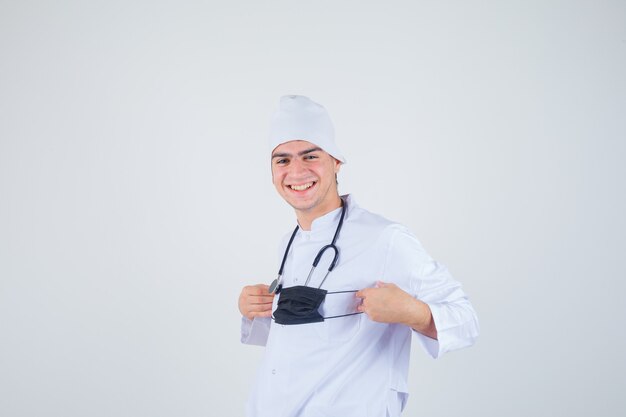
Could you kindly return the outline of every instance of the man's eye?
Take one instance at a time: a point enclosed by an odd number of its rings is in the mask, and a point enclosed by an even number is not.
[[[307,155],[306,154],[305,159],[316,159],[319,158],[315,155]]]
[[[276,164],[282,165],[283,164],[287,163],[288,160],[286,159],[278,159],[277,161],[276,159]]]

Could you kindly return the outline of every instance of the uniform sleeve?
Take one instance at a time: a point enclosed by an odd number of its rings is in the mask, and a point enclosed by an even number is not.
[[[431,357],[438,358],[447,352],[473,345],[479,333],[479,326],[476,314],[471,304],[458,281],[453,278],[445,266],[435,261],[427,254],[418,240],[406,228],[398,227],[392,233],[385,266],[385,276],[387,281],[395,283],[421,301],[429,305],[437,331],[437,340],[428,337],[416,331],[413,332],[420,343]]]
[[[241,342],[245,344],[265,346],[268,338],[271,322],[271,318],[255,318],[252,320],[242,316],[241,329]]]

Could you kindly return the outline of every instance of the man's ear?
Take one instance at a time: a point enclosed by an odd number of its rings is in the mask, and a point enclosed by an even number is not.
[[[336,175],[339,172],[342,164],[342,162],[336,159],[334,160],[335,164],[335,168],[334,170]]]

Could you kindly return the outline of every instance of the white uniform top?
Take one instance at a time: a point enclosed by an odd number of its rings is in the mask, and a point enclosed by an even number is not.
[[[254,386],[247,408],[247,417],[372,417],[399,416],[406,403],[411,334],[415,336],[434,359],[449,351],[472,345],[479,332],[477,317],[459,282],[453,279],[445,267],[433,260],[424,250],[419,242],[405,227],[362,209],[348,196],[345,220],[336,244],[340,252],[338,263],[322,287],[330,292],[362,289],[373,286],[377,280],[393,283],[430,306],[437,330],[438,340],[431,339],[401,324],[385,324],[373,322],[364,314],[328,319],[319,323],[296,325],[278,325],[271,319],[242,320],[242,343],[266,345],[265,355],[257,374]],[[342,210],[337,209],[313,221],[310,231],[299,230],[294,240],[283,271],[283,286],[304,285],[313,261],[319,250],[331,242]],[[319,311],[325,317],[355,312],[359,301],[353,292],[326,295]],[[332,259],[333,251],[327,249],[308,286],[318,287]],[[281,259],[288,241],[289,233],[283,240],[279,250]],[[279,296],[274,299],[274,311]]]

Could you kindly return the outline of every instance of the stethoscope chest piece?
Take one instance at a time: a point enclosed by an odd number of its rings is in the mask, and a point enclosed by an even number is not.
[[[281,280],[279,279],[281,278],[279,275],[279,277],[272,281],[272,282],[269,287],[269,293],[272,294],[279,294],[282,288]]]

